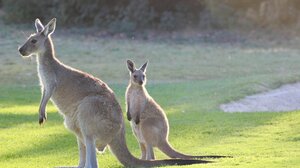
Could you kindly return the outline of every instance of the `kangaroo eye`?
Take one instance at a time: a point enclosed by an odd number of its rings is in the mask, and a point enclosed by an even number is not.
[[[33,39],[32,38],[31,43],[35,44],[37,41],[36,39]]]
[[[137,78],[137,75],[132,76],[135,78]]]

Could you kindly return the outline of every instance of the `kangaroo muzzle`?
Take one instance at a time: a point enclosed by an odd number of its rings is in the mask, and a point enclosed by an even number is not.
[[[29,55],[24,48],[25,47],[19,47],[18,49],[19,53],[23,56],[28,56]]]

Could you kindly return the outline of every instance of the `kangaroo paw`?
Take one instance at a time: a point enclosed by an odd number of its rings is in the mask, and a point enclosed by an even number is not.
[[[138,117],[136,117],[135,122],[137,125],[140,123],[140,118]]]
[[[128,121],[132,121],[130,120],[132,119],[130,113],[128,111],[127,113],[127,117]]]
[[[40,116],[39,119],[39,124],[41,125],[46,122],[47,118],[46,116]]]

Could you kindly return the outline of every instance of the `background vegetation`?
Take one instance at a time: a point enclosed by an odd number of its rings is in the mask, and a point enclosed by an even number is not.
[[[4,17],[7,22],[14,23],[27,23],[38,17],[44,20],[48,20],[53,17],[57,17],[61,25],[72,26],[78,25],[83,26],[93,26],[103,29],[107,29],[112,32],[128,32],[147,29],[164,30],[174,30],[190,28],[213,29],[245,29],[250,30],[254,28],[275,28],[279,29],[288,27],[299,28],[299,13],[300,3],[296,0],[228,0],[221,1],[217,0],[124,0],[120,1],[102,0],[48,0],[44,1],[34,0],[2,0],[1,4],[5,13]]]

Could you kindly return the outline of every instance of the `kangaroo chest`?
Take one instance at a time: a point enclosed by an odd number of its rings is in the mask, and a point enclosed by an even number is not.
[[[56,73],[54,68],[53,67],[49,67],[46,65],[42,64],[38,66],[38,72],[40,83],[42,90],[49,90],[47,91],[53,90],[53,91],[51,95],[51,99],[50,99],[59,110],[60,113],[67,117],[66,114],[70,112],[75,110],[77,106],[77,101],[75,101],[76,96],[72,96],[77,93],[76,92],[72,92],[69,88],[65,87],[63,86],[65,86],[60,78]]]
[[[69,111],[71,111],[76,108],[73,104],[71,104],[68,102],[66,101],[72,101],[72,99],[71,98],[67,99],[64,98],[68,95],[66,93],[62,93],[62,88],[57,75],[55,71],[55,67],[53,67],[47,62],[43,62],[39,64],[38,65],[38,73],[40,84],[42,88],[42,92],[46,92],[53,91],[51,94],[51,100],[59,110],[59,112],[65,116],[65,114]]]
[[[131,90],[128,97],[129,105],[129,110],[131,115],[136,115],[136,113],[143,113],[147,100],[147,99],[143,92],[139,90],[133,90],[135,89]]]
[[[56,80],[56,75],[54,69],[47,63],[39,63],[37,69],[38,69],[38,73],[40,84],[44,89],[50,89],[54,84],[55,86]]]
[[[139,114],[140,119],[144,118],[144,112],[147,100],[147,99],[143,91],[139,89],[129,89],[127,97],[128,101],[130,116],[131,114],[132,119],[130,123],[134,134],[140,143],[145,143],[145,139],[144,138],[141,131],[140,124],[136,124],[135,121],[136,116],[137,118],[137,114]]]

